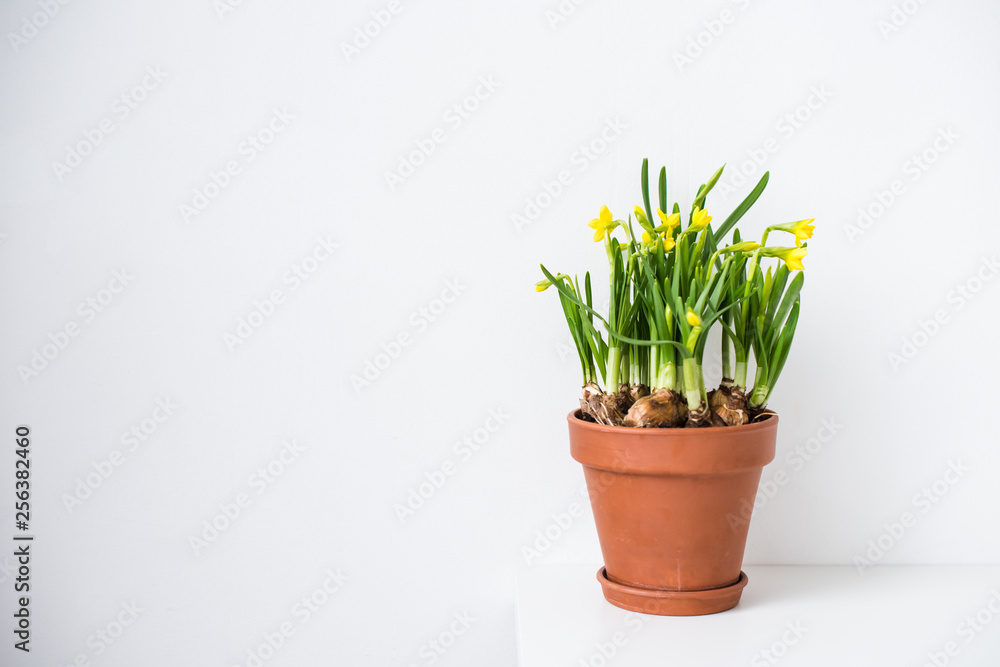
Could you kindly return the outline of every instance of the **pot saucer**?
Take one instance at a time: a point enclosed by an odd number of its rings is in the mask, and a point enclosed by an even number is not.
[[[639,588],[616,583],[608,578],[605,567],[601,567],[597,573],[597,578],[602,587],[606,600],[615,606],[632,611],[649,614],[671,616],[688,616],[712,614],[728,610],[736,606],[740,600],[742,592],[748,581],[747,575],[741,571],[737,582],[725,587],[705,590],[685,591],[674,591]]]

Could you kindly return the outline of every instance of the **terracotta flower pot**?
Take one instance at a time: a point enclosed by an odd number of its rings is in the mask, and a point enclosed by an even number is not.
[[[753,424],[735,427],[646,429],[605,426],[581,420],[577,410],[568,416],[572,457],[583,465],[605,565],[597,574],[608,602],[629,610],[662,615],[700,615],[728,610],[737,604],[748,579],[741,569],[749,525],[749,510],[753,505],[763,467],[774,458],[778,419],[775,415]]]

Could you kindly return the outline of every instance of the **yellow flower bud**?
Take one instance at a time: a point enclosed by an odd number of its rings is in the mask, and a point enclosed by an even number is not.
[[[689,325],[693,327],[701,326],[701,319],[693,310],[689,309],[686,315],[686,319]]]
[[[644,227],[651,227],[646,217],[644,212],[640,206],[636,205],[634,207],[634,214],[638,223]]]
[[[732,253],[739,252],[750,252],[756,250],[761,247],[759,243],[751,241],[747,241],[739,243],[727,247],[722,250],[722,252]]]

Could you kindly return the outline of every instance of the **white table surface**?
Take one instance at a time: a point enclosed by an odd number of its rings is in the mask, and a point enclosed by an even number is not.
[[[799,666],[818,667],[909,666],[1000,667],[1000,566],[874,566],[860,574],[853,566],[744,566],[750,581],[737,608],[719,614],[688,618],[647,616],[616,608],[605,601],[595,575],[600,564],[588,565],[536,565],[517,572],[517,623],[521,667],[614,667],[645,666],[670,667]]]

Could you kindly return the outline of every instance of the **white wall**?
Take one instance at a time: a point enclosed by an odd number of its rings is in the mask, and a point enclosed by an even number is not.
[[[34,649],[21,664],[69,664],[80,654],[95,660],[97,631],[133,599],[144,611],[100,658],[100,664],[248,664],[247,652],[284,624],[295,632],[266,665],[427,665],[433,641],[463,612],[476,619],[435,665],[514,664],[513,571],[528,566],[522,549],[581,497],[582,471],[569,456],[564,415],[576,404],[578,373],[554,294],[533,292],[540,260],[558,271],[601,270],[602,255],[585,224],[603,203],[624,214],[637,201],[640,159],[668,165],[671,196],[689,202],[697,186],[723,162],[749,173],[746,184],[710,197],[709,211],[725,216],[766,168],[772,182],[742,229],[756,235],[767,222],[816,217],[799,336],[772,404],[782,415],[778,457],[763,478],[783,481],[756,511],[746,560],[753,563],[850,563],[907,511],[913,522],[880,563],[986,563],[1000,560],[1000,493],[995,412],[998,227],[992,197],[996,184],[1000,6],[983,1],[904,3],[913,14],[886,35],[894,2],[586,2],[553,28],[548,17],[558,2],[408,2],[367,46],[347,59],[341,46],[388,3],[244,2],[222,16],[210,1],[65,3],[36,34],[23,27],[45,2],[11,0],[1,10],[0,192],[3,432],[10,448],[17,423],[33,430]],[[600,562],[596,536],[586,513],[533,562]],[[197,554],[188,541],[241,493],[249,500],[231,526]],[[454,474],[403,522],[393,507],[449,461]],[[247,340],[230,350],[225,337],[276,289],[283,300]],[[105,119],[112,131],[61,180],[52,166]],[[511,220],[564,169],[570,182],[530,224],[519,230]],[[384,174],[429,137],[444,139],[410,177],[390,189]],[[80,328],[39,374],[22,380],[18,370],[70,323]],[[83,503],[67,510],[64,498],[118,449],[120,464]],[[178,407],[134,450],[120,438],[166,398]],[[348,580],[305,622],[292,608],[339,570]],[[401,335],[410,343],[361,391],[350,381]],[[197,215],[180,213],[229,161],[239,170]],[[328,238],[340,246],[300,285],[288,272]],[[970,468],[934,504],[913,497],[945,475],[952,460]],[[464,456],[453,445],[485,425],[493,410],[504,420],[479,451]],[[271,484],[253,475],[279,456],[286,439],[301,447]],[[466,119],[448,112],[485,81],[496,82]],[[863,230],[857,217],[896,182],[896,198]],[[597,141],[609,122],[622,127],[603,153],[582,159],[579,147]],[[419,314],[455,282],[459,293],[432,321]],[[255,152],[244,142],[274,122],[273,141]],[[920,344],[915,356],[894,368],[905,339]],[[117,294],[101,292],[122,269],[131,277]],[[819,450],[809,461],[787,459],[813,439]],[[676,60],[698,38],[707,45],[686,65]],[[86,298],[112,299],[92,320]],[[914,172],[914,158],[925,152],[936,161]],[[125,115],[120,96],[143,97]],[[768,147],[761,166],[746,161]],[[942,321],[925,337],[921,322]],[[980,290],[961,298],[959,284]]]

